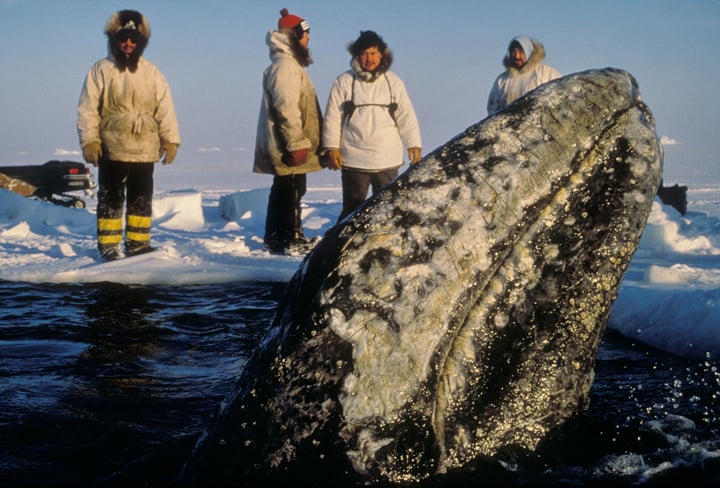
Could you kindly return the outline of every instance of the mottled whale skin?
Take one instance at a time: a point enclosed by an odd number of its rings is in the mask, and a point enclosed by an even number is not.
[[[415,483],[465,468],[480,459],[532,452],[550,432],[587,405],[598,345],[623,275],[639,241],[661,179],[663,155],[651,113],[640,98],[636,80],[627,72],[609,68],[572,74],[542,86],[503,111],[472,126],[409,169],[355,213],[330,230],[293,276],[265,338],[243,371],[236,391],[224,404],[214,426],[201,438],[182,478],[251,486],[291,480],[322,483]]]

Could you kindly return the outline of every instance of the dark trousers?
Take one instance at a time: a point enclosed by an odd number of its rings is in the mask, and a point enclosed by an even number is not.
[[[366,200],[369,188],[372,187],[372,191],[373,195],[377,193],[398,175],[398,168],[395,168],[377,172],[366,172],[343,168],[341,175],[343,195],[343,207],[337,222],[342,220],[360,206]]]
[[[111,247],[119,246],[123,239],[123,211],[127,196],[127,209],[125,221],[125,242],[126,248],[135,248],[149,246],[152,211],[153,181],[154,163],[133,163],[104,160],[99,163],[98,177],[99,183],[97,213],[98,248],[102,250]]]
[[[306,183],[307,179],[305,174],[295,174],[283,176],[274,176],[273,182],[269,195],[264,238],[265,244],[271,247],[284,248],[298,238],[304,236],[302,228],[301,215],[301,200],[306,192]]]

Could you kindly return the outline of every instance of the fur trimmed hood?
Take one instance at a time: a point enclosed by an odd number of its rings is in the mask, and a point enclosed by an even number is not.
[[[352,57],[351,60],[350,65],[357,77],[364,81],[372,82],[373,81],[389,70],[393,61],[393,52],[387,47],[383,52],[383,57],[379,67],[373,72],[367,72],[363,70],[357,57]]]
[[[351,56],[350,66],[355,73],[357,77],[366,82],[372,82],[390,69],[393,61],[393,53],[382,38],[378,34],[373,31],[361,31],[360,36],[346,47]],[[363,71],[358,58],[362,52],[371,47],[376,47],[382,54],[382,59],[377,69],[373,72],[369,72]]]
[[[104,31],[108,39],[108,50],[112,57],[115,63],[121,71],[128,69],[132,72],[136,71],[138,61],[143,54],[144,50],[148,44],[151,33],[150,25],[146,18],[139,12],[134,10],[122,10],[113,14],[106,23]],[[118,39],[118,33],[122,36],[126,34],[130,35],[135,41],[137,45],[136,49],[129,57],[120,51]]]
[[[545,52],[543,44],[535,39],[531,39],[532,45],[532,52],[529,58],[523,66],[519,70],[512,65],[510,58],[510,52],[506,53],[503,59],[503,64],[507,70],[511,77],[529,72],[535,69],[538,65],[542,63],[545,58]]]

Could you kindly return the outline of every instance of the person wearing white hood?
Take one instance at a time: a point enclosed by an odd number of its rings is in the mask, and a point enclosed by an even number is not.
[[[503,60],[506,71],[500,74],[494,82],[488,98],[487,107],[488,114],[492,114],[504,108],[512,102],[545,83],[561,76],[557,70],[543,63],[545,56],[544,46],[538,41],[524,36],[517,36],[511,40],[506,54]]]

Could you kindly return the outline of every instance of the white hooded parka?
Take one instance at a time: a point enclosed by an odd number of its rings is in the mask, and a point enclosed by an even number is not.
[[[343,167],[361,171],[376,172],[403,166],[404,156],[403,145],[407,148],[422,147],[421,134],[417,117],[403,81],[394,73],[388,70],[393,56],[390,51],[386,50],[385,57],[387,61],[386,68],[367,81],[357,74],[361,68],[355,60],[351,60],[352,69],[340,74],[334,82],[327,103],[323,129],[323,147],[340,149],[343,156]],[[351,116],[346,116],[342,106],[349,101],[356,106]],[[393,114],[388,107],[392,104],[397,104]]]
[[[560,73],[553,68],[543,63],[545,53],[543,45],[535,39],[531,40],[533,48],[532,53],[526,63],[519,69],[513,67],[507,54],[502,61],[507,70],[500,74],[494,82],[488,98],[487,107],[488,114],[492,114],[504,108],[512,102],[547,82],[560,77]]]

